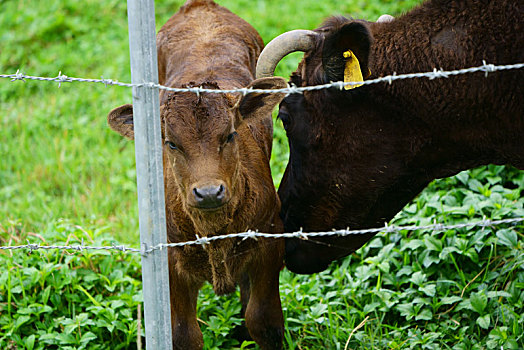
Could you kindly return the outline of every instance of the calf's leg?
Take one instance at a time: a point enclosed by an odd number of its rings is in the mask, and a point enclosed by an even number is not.
[[[247,273],[243,273],[238,283],[240,288],[241,315],[241,317],[243,320],[241,324],[234,327],[231,333],[230,333],[233,338],[237,340],[241,343],[244,341],[251,341],[253,340],[250,335],[245,323],[245,319],[246,311],[249,299],[250,289],[250,285],[249,276]]]
[[[170,294],[173,349],[180,350],[201,350],[203,347],[203,337],[197,322],[196,308],[198,292],[201,286],[201,282],[192,280],[191,276],[180,271],[176,267],[176,258],[174,252],[170,251],[169,256]]]
[[[282,344],[284,332],[284,323],[279,293],[279,274],[282,266],[283,252],[283,242],[273,240],[263,242],[263,249],[259,259],[255,259],[249,266],[250,285],[250,292],[249,299],[246,311],[246,324],[252,337],[263,350],[277,350],[282,349]]]

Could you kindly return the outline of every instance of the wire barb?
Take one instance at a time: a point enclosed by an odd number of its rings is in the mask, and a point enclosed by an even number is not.
[[[18,80],[22,80],[21,81],[25,82],[25,75],[22,73],[21,73],[19,69],[18,69],[16,73],[13,76],[11,80],[11,82]]]
[[[56,76],[56,81],[58,81],[58,87],[60,88],[62,83],[65,82],[71,82],[71,80],[69,80],[69,77],[65,75],[62,75],[61,71],[59,71],[59,73],[57,77]]]
[[[40,248],[39,244],[33,244],[28,241],[30,240],[27,240],[27,246],[29,250],[29,254],[30,254],[34,251],[32,250],[36,250]]]
[[[287,91],[288,89],[288,94],[301,94],[304,92],[298,88],[293,82],[292,84],[288,85]]]
[[[438,78],[447,78],[449,77],[449,73],[444,71],[442,68],[438,70],[436,69],[438,68],[434,68],[433,73],[433,75],[428,78],[431,80]]]
[[[197,238],[195,242],[196,242],[200,245],[205,246],[210,244],[208,237],[203,236],[201,237],[197,234],[195,234],[196,238]]]
[[[113,85],[114,83],[112,79],[104,79],[102,75],[101,78],[101,80],[103,84],[104,84],[107,89],[108,85]]]
[[[496,70],[496,66],[493,64],[487,64],[485,60],[483,60],[483,66],[481,67],[485,72],[485,76],[487,79],[489,71],[490,72],[495,72]]]
[[[385,228],[384,232],[387,233],[393,233],[397,232],[397,228],[393,225],[389,225],[386,221],[385,226]]]
[[[240,89],[242,91],[240,91],[243,96],[245,96],[251,92],[249,91],[253,89],[251,88],[244,88]]]

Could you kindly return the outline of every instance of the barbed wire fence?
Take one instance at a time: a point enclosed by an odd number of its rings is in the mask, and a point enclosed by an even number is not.
[[[167,261],[166,248],[194,245],[204,246],[223,239],[294,238],[307,240],[313,237],[344,236],[420,230],[443,231],[479,227],[483,228],[504,225],[517,225],[524,222],[524,217],[499,220],[483,220],[450,225],[438,223],[420,226],[403,226],[387,225],[383,227],[359,230],[335,230],[328,232],[299,232],[272,234],[250,231],[225,235],[202,237],[196,236],[195,240],[186,242],[149,244],[143,239],[141,225],[141,248],[135,248],[122,245],[104,246],[90,246],[83,243],[76,245],[42,245],[28,241],[26,245],[8,246],[0,246],[0,251],[26,250],[30,252],[41,250],[63,250],[81,252],[89,250],[130,253],[140,253],[142,257],[142,268],[146,277],[153,279],[148,283],[144,283],[144,298],[146,341],[150,350],[168,348],[171,343],[171,330],[169,313],[164,306],[169,304],[169,294],[166,301],[166,293],[169,289],[166,285],[167,271],[153,271],[153,265],[164,269],[168,268],[158,261]],[[93,79],[69,77],[61,72],[55,77],[44,77],[27,75],[18,70],[13,74],[0,74],[0,78],[8,79],[12,82],[24,82],[28,80],[54,82],[60,87],[65,83],[79,82],[133,88],[133,92],[143,90],[147,91],[144,104],[158,109],[158,100],[154,103],[155,99],[151,97],[156,89],[178,92],[203,93],[239,93],[245,95],[251,93],[278,93],[291,94],[335,88],[342,89],[346,86],[359,84],[366,85],[395,82],[410,79],[439,79],[468,74],[483,72],[486,78],[494,72],[522,69],[524,64],[496,65],[483,62],[481,66],[452,70],[435,69],[427,72],[400,74],[395,73],[382,77],[361,82],[334,82],[314,86],[298,87],[293,85],[280,89],[259,89],[247,88],[223,90],[198,87],[177,88],[167,87],[146,79],[134,78],[132,58],[132,77],[135,83],[125,83],[110,79]],[[163,181],[162,184],[154,183],[162,191],[153,193],[157,199],[153,206],[146,208],[150,211],[158,230],[158,223],[165,219],[157,209],[161,207],[163,212]],[[136,12],[145,17],[149,25],[153,25],[148,34],[154,33],[154,10],[150,12],[136,9],[128,13]],[[148,154],[143,157],[150,157],[148,163],[147,176],[154,172],[150,164],[158,165],[158,152],[154,155]],[[150,38],[141,38],[145,46],[155,42]],[[152,253],[163,251],[162,260],[156,260],[153,264],[150,259],[160,259],[158,254]],[[145,74],[139,73],[136,77],[153,76],[150,71]],[[148,130],[148,134],[140,137],[151,141],[151,135]],[[141,1],[136,0],[127,2],[133,6]],[[153,241],[161,237],[155,231]],[[148,58],[156,63],[156,56]],[[138,24],[134,30],[142,30]],[[141,55],[137,60],[145,60],[145,59]],[[156,327],[151,327],[151,319]],[[137,177],[140,186],[140,173]],[[139,188],[139,207],[141,202]],[[165,223],[163,236],[165,242]],[[137,151],[137,169],[139,164]],[[135,54],[131,48],[131,55]],[[134,143],[138,141],[138,134]],[[146,287],[150,288],[146,294]]]

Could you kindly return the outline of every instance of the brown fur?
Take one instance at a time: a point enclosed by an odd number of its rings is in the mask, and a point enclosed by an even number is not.
[[[280,203],[274,188],[269,167],[272,137],[271,109],[284,97],[280,94],[249,94],[243,97],[239,96],[207,93],[176,93],[162,91],[160,96],[162,127],[164,143],[164,170],[168,242],[181,242],[193,240],[198,236],[207,237],[250,230],[273,233],[282,232],[282,224],[278,216]],[[274,239],[242,240],[227,239],[216,241],[206,246],[188,246],[169,250],[169,260],[173,338],[173,347],[177,349],[201,349],[203,345],[202,334],[197,323],[196,306],[198,291],[205,281],[210,281],[217,295],[233,292],[240,282],[243,308],[249,333],[263,349],[280,349],[283,335],[283,320],[278,289],[278,276],[283,263],[283,241]],[[287,85],[282,78],[262,79],[252,82],[255,63],[263,45],[261,38],[251,26],[229,11],[211,1],[190,0],[162,27],[157,36],[159,75],[159,83],[173,87],[189,87],[200,86],[213,89],[228,89],[252,86],[256,88],[281,87]],[[124,136],[133,137],[130,104],[112,110],[108,117],[109,125]],[[198,193],[209,186],[223,189],[223,202],[210,208],[201,206]]]
[[[486,164],[510,164],[524,170],[524,148],[521,140],[524,133],[524,71],[493,72],[486,78],[483,72],[435,80],[417,79],[365,86],[346,91],[334,89],[289,96],[281,103],[280,116],[284,121],[290,145],[290,159],[279,190],[285,230],[321,231],[349,227],[354,229],[383,226],[433,179],[454,175],[459,171]],[[524,62],[524,6],[522,1],[431,0],[388,23],[372,23],[339,17],[330,18],[316,31],[320,34],[315,49],[307,53],[290,80],[299,87],[343,80],[344,59],[341,53],[350,48],[358,57],[363,71],[371,70],[370,80],[384,75],[431,71],[435,67],[449,70],[481,65],[483,60],[498,65]],[[293,271],[304,273],[322,271],[333,260],[348,255],[370,239],[372,235],[318,239],[321,243],[293,240],[286,241],[286,266]]]

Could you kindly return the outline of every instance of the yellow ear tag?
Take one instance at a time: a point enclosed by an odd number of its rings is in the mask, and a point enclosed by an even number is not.
[[[361,70],[359,62],[355,54],[351,50],[347,50],[347,51],[343,53],[344,58],[347,58],[344,73],[344,83],[351,82],[363,82],[364,80]],[[344,88],[346,90],[354,89],[363,85],[364,84],[356,84],[354,85],[345,85]]]

